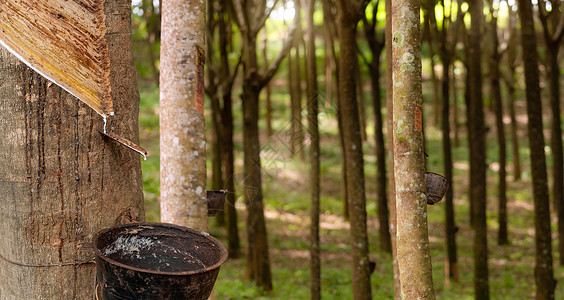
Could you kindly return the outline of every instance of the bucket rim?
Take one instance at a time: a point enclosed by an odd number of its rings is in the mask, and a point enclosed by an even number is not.
[[[431,175],[436,175],[438,177],[448,181],[446,177],[445,176],[434,172],[427,171],[424,173]]]
[[[139,272],[157,275],[176,276],[182,276],[195,275],[212,271],[219,268],[228,258],[228,252],[226,246],[217,239],[206,232],[196,230],[192,228],[169,223],[155,222],[138,222],[134,223],[128,223],[102,229],[95,234],[92,240],[95,256],[111,264],[116,265],[122,268],[134,271]],[[193,233],[204,237],[209,240],[218,247],[220,254],[218,262],[204,269],[180,272],[170,272],[158,271],[134,267],[114,260],[102,254],[101,250],[97,246],[97,242],[102,235],[114,229],[132,227],[139,227],[141,226],[164,227],[173,228]]]

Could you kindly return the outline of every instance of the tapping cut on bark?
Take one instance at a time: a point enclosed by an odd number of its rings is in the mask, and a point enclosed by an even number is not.
[[[110,63],[108,47],[106,40],[106,16],[104,12],[105,1],[95,0],[72,1],[56,0],[39,1],[35,0],[21,1],[5,0],[0,2],[0,44],[26,64],[44,77],[55,83],[88,105],[98,113],[104,116],[113,114],[110,78]]]

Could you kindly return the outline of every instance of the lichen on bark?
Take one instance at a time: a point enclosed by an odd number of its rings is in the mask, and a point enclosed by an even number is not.
[[[421,130],[421,116],[420,111],[422,103],[420,23],[419,19],[420,2],[411,0],[401,0],[392,2],[392,33],[393,61],[392,65],[394,86],[393,95],[393,129],[392,133],[394,142],[394,171],[396,186],[397,244],[397,256],[400,272],[401,294],[402,299],[434,299],[431,260],[428,237],[424,153],[424,145],[423,134]]]
[[[162,24],[160,112],[161,176],[161,221],[187,226],[200,230],[208,231],[207,215],[205,159],[205,121],[203,113],[203,76],[202,65],[205,60],[203,56],[205,21],[205,2],[196,0],[180,0],[176,1],[164,1],[162,7]]]

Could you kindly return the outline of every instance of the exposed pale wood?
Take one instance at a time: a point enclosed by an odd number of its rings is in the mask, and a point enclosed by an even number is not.
[[[72,1],[60,0],[34,0],[22,1],[9,0],[0,2],[0,44],[6,48],[33,69],[77,97],[101,115],[107,115],[113,112],[111,95],[110,72],[110,62],[106,37],[107,30],[104,9],[105,1],[95,0]]]

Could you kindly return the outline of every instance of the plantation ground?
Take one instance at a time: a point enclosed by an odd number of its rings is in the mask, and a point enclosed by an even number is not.
[[[273,95],[275,117],[274,128],[276,132],[272,138],[262,136],[262,147],[277,153],[263,158],[263,186],[274,286],[273,292],[265,293],[244,279],[245,258],[228,260],[222,267],[216,286],[218,299],[309,299],[309,212],[308,165],[302,159],[290,157],[286,144],[288,121],[287,97],[280,88]],[[513,182],[512,170],[508,170],[508,213],[510,246],[497,246],[497,148],[494,129],[488,132],[488,218],[490,290],[492,299],[534,299],[534,222],[529,165],[529,153],[526,143],[526,119],[522,102],[518,102],[522,166],[524,171],[520,182]],[[331,104],[327,102],[321,113],[322,165],[321,231],[322,253],[322,290],[324,299],[351,299],[351,277],[349,263],[349,226],[342,216],[343,203],[340,199],[340,154],[337,129]],[[472,248],[473,234],[469,225],[469,212],[467,199],[468,175],[469,170],[467,145],[463,142],[453,150],[455,206],[460,279],[458,284],[444,284],[445,255],[444,203],[428,206],[429,231],[433,264],[433,276],[438,299],[473,299],[473,263]],[[141,145],[149,151],[149,159],[142,164],[147,220],[159,221],[158,91],[153,85],[141,83]],[[370,112],[368,108],[368,140],[364,148],[370,247],[372,259],[378,264],[372,278],[373,299],[393,299],[392,263],[390,255],[379,251],[375,191],[375,163]],[[242,174],[242,138],[240,101],[235,96],[236,186],[240,236],[245,250],[245,211],[242,194],[244,181]],[[439,129],[426,126],[428,170],[442,173],[441,137]],[[564,267],[558,266],[557,242],[555,220],[553,217],[553,249],[556,281],[564,283]],[[210,218],[211,234],[226,242],[225,229],[215,226],[215,220]],[[557,284],[556,299],[564,299],[564,284]],[[493,128],[493,114],[486,110],[489,126]],[[511,166],[512,153],[508,150],[508,165]],[[426,116],[431,109],[430,104],[425,106]],[[211,136],[211,125],[206,136]]]

